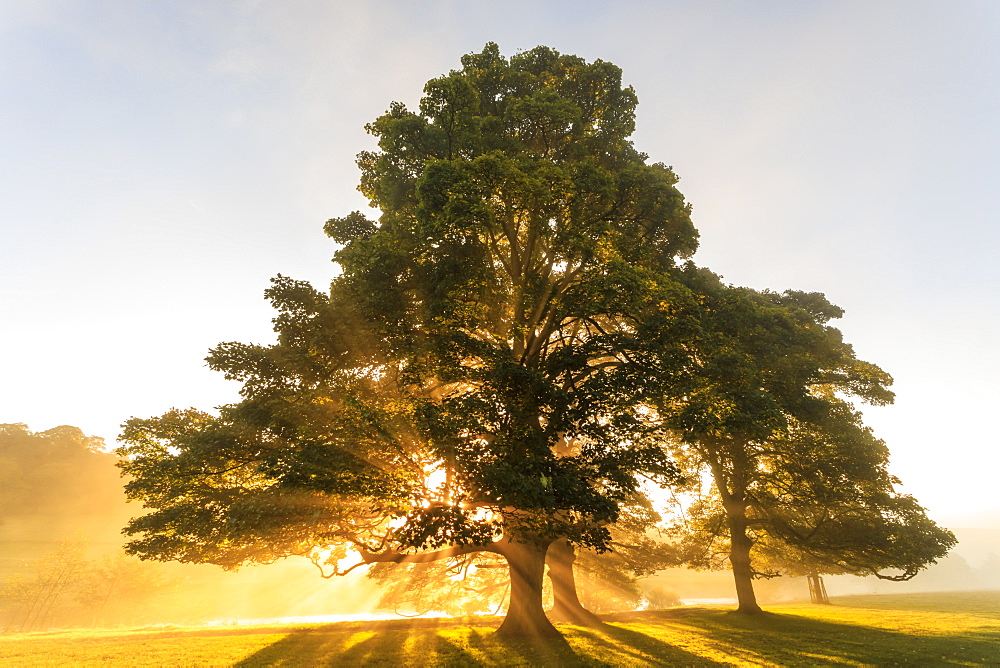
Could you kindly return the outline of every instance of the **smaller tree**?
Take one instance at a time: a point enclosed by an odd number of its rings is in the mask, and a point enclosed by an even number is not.
[[[829,603],[821,575],[826,574],[870,575],[892,581],[908,580],[946,554],[956,542],[954,535],[936,525],[912,497],[894,491],[899,480],[887,472],[888,450],[862,423],[860,415],[846,403],[827,395],[825,411],[816,413],[811,423],[789,418],[787,430],[772,437],[770,454],[748,488],[748,531],[753,544],[751,557],[757,577],[807,576],[812,602]],[[719,567],[717,546],[728,541],[725,511],[716,494],[709,494],[689,509],[690,529],[685,543],[697,566]]]
[[[646,495],[637,494],[627,504],[623,504],[618,521],[608,527],[611,537],[609,552],[600,553],[592,549],[579,549],[566,540],[553,543],[547,554],[548,575],[553,594],[553,606],[550,614],[553,618],[579,625],[595,625],[602,622],[594,613],[615,612],[633,610],[641,605],[643,594],[638,579],[679,563],[680,556],[675,546],[661,537],[661,516],[655,511]]]
[[[689,264],[674,273],[688,296],[677,299],[673,318],[649,317],[638,340],[649,342],[634,354],[636,373],[647,373],[646,396],[666,425],[676,431],[675,456],[693,480],[710,477],[713,489],[691,507],[695,541],[704,547],[693,554],[694,564],[714,564],[721,545],[732,569],[741,613],[759,613],[752,579],[766,573],[758,567],[760,544],[767,537],[842,567],[880,570],[899,565],[904,579],[948,550],[954,538],[931,523],[912,499],[892,492],[893,479],[886,473],[887,449],[862,426],[859,415],[839,396],[878,405],[892,402],[891,377],[876,365],[860,360],[830,321],[844,313],[819,293],[757,291],[725,285],[712,273]],[[666,374],[657,370],[681,367],[680,373]]]

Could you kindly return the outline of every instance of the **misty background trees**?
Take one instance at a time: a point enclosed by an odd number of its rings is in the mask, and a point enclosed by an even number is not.
[[[105,625],[156,620],[156,614],[143,614],[143,606],[169,588],[168,570],[159,564],[142,563],[121,553],[119,524],[129,517],[117,464],[118,457],[105,449],[103,438],[84,435],[79,428],[64,425],[41,432],[31,432],[25,424],[0,424],[0,628],[9,631],[25,631],[64,625]]]
[[[141,512],[141,507],[126,502],[116,455],[100,449],[101,438],[84,436],[80,428],[65,426],[33,433],[25,424],[0,425],[0,473],[12,474],[3,490],[6,500],[0,513],[0,631],[13,632],[70,626],[110,626],[167,623],[203,623],[207,621],[301,615],[346,614],[375,607],[378,597],[364,581],[317,589],[315,570],[308,562],[280,564],[269,569],[245,569],[238,574],[226,573],[214,567],[140,561],[123,553],[121,530],[128,518]]]
[[[107,451],[103,438],[84,435],[79,428],[64,425],[33,434],[24,423],[0,425],[0,523],[15,523],[30,517],[43,533],[49,535],[54,531],[71,531],[95,518],[102,518],[122,508],[124,497],[116,468],[117,456]]]

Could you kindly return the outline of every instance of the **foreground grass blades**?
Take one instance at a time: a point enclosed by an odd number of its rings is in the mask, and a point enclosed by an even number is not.
[[[720,608],[680,608],[659,612],[644,612],[607,616],[601,628],[560,626],[564,639],[540,643],[502,641],[491,635],[496,626],[476,620],[408,620],[287,627],[146,629],[131,631],[49,632],[0,637],[0,661],[7,666],[342,666],[536,666],[690,666],[735,665],[765,666],[878,665],[961,666],[1000,665],[1000,592],[851,597],[840,599],[835,606],[773,605],[769,614],[747,618]]]

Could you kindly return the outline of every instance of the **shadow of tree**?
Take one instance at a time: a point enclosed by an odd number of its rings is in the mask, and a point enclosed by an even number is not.
[[[695,608],[660,612],[628,613],[608,617],[602,631],[623,645],[640,646],[654,638],[668,636],[689,646],[698,646],[697,655],[758,663],[786,665],[1000,665],[1000,633],[995,626],[980,633],[966,629],[959,635],[907,633],[863,625],[776,613],[749,616],[727,611],[708,610]]]
[[[710,666],[725,665],[691,652],[686,649],[650,635],[629,631],[606,624],[599,627],[578,628],[571,639],[571,644],[578,647],[581,654],[604,657],[604,665],[653,666],[659,665],[674,666]]]
[[[1000,632],[995,628],[954,636],[922,635],[787,614],[740,615],[718,610],[689,608],[669,611],[632,613],[606,616],[604,624],[598,627],[559,626],[565,637],[553,640],[509,641],[494,636],[495,624],[473,620],[427,619],[361,623],[343,623],[295,630],[280,640],[261,649],[234,665],[244,668],[262,666],[708,666],[740,663],[790,666],[855,665],[1000,665]]]
[[[565,638],[517,641],[501,639],[494,635],[495,625],[448,620],[395,620],[384,622],[334,624],[297,630],[280,640],[252,654],[234,665],[240,668],[267,666],[513,666],[612,666],[624,663],[636,665],[719,665],[660,640],[639,635],[642,646],[637,649],[583,627],[561,625],[561,629],[570,636],[572,643]],[[604,626],[614,634],[614,627]]]
[[[299,630],[249,656],[234,665],[239,667],[262,666],[405,666],[416,656],[432,658],[439,665],[476,665],[474,658],[441,635],[441,631],[469,629],[461,620],[433,619],[417,619],[368,622],[340,623]]]
[[[465,666],[610,665],[578,656],[564,639],[537,641],[505,641],[494,636],[495,627],[487,625],[470,626],[459,622],[420,620],[420,623],[350,625],[338,624],[295,632],[235,664],[239,667],[272,666]]]

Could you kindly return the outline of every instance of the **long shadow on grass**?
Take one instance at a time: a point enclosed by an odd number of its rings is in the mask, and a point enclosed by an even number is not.
[[[587,651],[578,654],[564,638],[533,641],[517,641],[503,640],[494,635],[495,627],[477,621],[472,624],[457,620],[421,620],[364,623],[343,623],[296,630],[284,638],[256,652],[235,665],[241,668],[257,666],[458,666],[607,666],[612,653]]]
[[[793,615],[769,613],[755,616],[738,615],[732,612],[696,608],[659,612],[630,613],[610,616],[600,632],[620,645],[637,648],[647,654],[655,654],[659,644],[669,645],[670,641],[701,648],[705,653],[723,660],[731,659],[787,665],[859,664],[868,665],[992,665],[1000,663],[1000,632],[992,630],[964,632],[955,636],[916,635],[866,626],[833,622]]]
[[[579,649],[580,654],[601,662],[600,665],[617,665],[640,666],[654,665],[695,667],[704,666],[716,666],[722,664],[650,635],[605,624],[598,627],[576,628],[571,631],[570,643]]]
[[[662,665],[705,666],[738,661],[784,665],[1000,665],[1000,631],[965,629],[960,636],[915,635],[856,624],[840,623],[786,614],[771,614],[749,617],[715,609],[687,608],[678,610],[610,615],[602,626],[592,629],[562,625],[566,639],[515,642],[498,639],[488,622],[438,619],[336,624],[293,630],[289,635],[241,661],[236,666],[399,666],[422,665],[457,666],[647,666]]]
[[[262,666],[404,666],[425,661],[429,665],[476,665],[474,658],[439,634],[443,630],[466,627],[461,621],[428,619],[373,622],[339,623],[295,630],[281,640],[254,653],[235,665],[239,667]]]
[[[241,668],[260,666],[490,666],[611,666],[625,663],[646,665],[662,663],[687,666],[716,665],[684,650],[649,638],[642,647],[633,647],[626,643],[609,641],[598,634],[577,627],[563,626],[561,630],[571,636],[572,644],[564,638],[516,641],[496,638],[493,626],[476,621],[471,625],[466,620],[417,620],[365,623],[342,623],[296,630],[280,640],[254,653],[235,665]],[[613,632],[615,627],[605,627]]]

